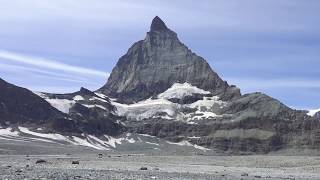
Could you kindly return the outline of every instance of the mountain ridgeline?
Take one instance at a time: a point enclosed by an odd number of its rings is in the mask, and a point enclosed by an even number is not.
[[[303,150],[320,150],[320,132],[319,113],[312,117],[306,111],[291,109],[279,101],[262,93],[254,93],[241,95],[240,89],[222,80],[203,58],[194,53],[178,39],[177,34],[168,28],[159,17],[155,17],[151,24],[150,30],[144,39],[133,44],[126,53],[118,61],[105,85],[96,91],[91,91],[84,88],[77,92],[66,94],[35,93],[24,88],[18,87],[1,80],[0,85],[0,124],[2,128],[11,128],[11,131],[20,131],[20,136],[31,131],[25,131],[25,126],[34,132],[30,135],[39,135],[39,133],[57,133],[63,135],[62,139],[69,143],[82,144],[104,149],[117,148],[114,137],[124,136],[118,144],[129,142],[130,148],[139,147],[142,151],[148,144],[132,146],[141,140],[129,140],[128,135],[146,135],[150,138],[160,139],[170,146],[173,142],[205,151],[212,151],[225,154],[257,154],[278,151]],[[49,135],[40,135],[45,138]]]
[[[234,86],[229,86],[227,82],[222,80],[210,67],[208,63],[201,57],[194,53],[183,44],[179,40],[176,33],[169,29],[159,17],[155,17],[152,22],[150,30],[147,34],[145,39],[137,42],[131,47],[125,55],[120,58],[116,66],[112,71],[107,83],[98,91],[110,96],[115,97],[121,102],[130,103],[139,101],[156,95],[166,90],[175,83],[182,83],[187,82],[199,88],[210,91],[212,94],[217,95],[224,99],[229,100],[240,96],[240,90]]]

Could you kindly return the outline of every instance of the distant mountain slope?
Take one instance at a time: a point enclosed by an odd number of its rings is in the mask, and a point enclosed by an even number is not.
[[[48,103],[44,100],[36,95],[32,92],[24,88],[19,87],[8,83],[2,79],[0,79],[0,122],[1,126],[8,126],[14,124],[27,124],[32,125],[45,126],[51,129],[62,131],[76,131],[76,130],[72,121],[68,120],[68,117],[54,108]]]
[[[117,116],[113,115],[114,108],[108,101],[108,99],[103,99],[96,95],[92,92],[83,88],[78,92],[70,94],[58,95],[53,95],[42,93],[38,93],[36,94],[26,89],[8,83],[1,79],[0,82],[0,124],[2,127],[15,126],[13,127],[24,126],[33,128],[41,127],[41,132],[57,132],[68,135],[70,134],[77,135],[84,133],[99,135],[109,134],[110,135],[120,134],[123,128],[120,124],[116,122]],[[78,102],[82,102],[84,104],[79,104]]]

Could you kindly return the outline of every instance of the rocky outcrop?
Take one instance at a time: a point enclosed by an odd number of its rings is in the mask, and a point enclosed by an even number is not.
[[[126,123],[130,132],[143,134],[147,134],[171,141],[178,142],[186,140],[198,145],[210,148],[214,148],[217,152],[235,154],[255,154],[266,153],[282,149],[298,148],[304,148],[315,149],[319,148],[320,142],[320,132],[319,128],[320,123],[314,118],[307,115],[305,111],[292,110],[277,100],[261,93],[254,93],[244,95],[228,103],[220,111],[221,116],[208,120],[205,119],[196,121],[196,124],[189,124],[185,122],[170,120],[159,118],[149,118],[139,121],[128,120]]]
[[[72,132],[78,132],[73,121],[68,120],[67,116],[54,108],[47,102],[43,99],[32,92],[24,88],[19,87],[11,84],[1,79],[0,80],[0,125],[4,127],[12,125],[29,125],[44,126],[51,130],[55,131]]]
[[[121,125],[115,121],[120,120],[122,118],[113,114],[114,110],[114,106],[111,105],[109,99],[107,98],[98,97],[95,93],[83,88],[78,92],[70,94],[41,94],[42,97],[26,89],[8,83],[0,78],[0,123],[1,127],[16,126],[23,126],[35,129],[41,127],[43,133],[55,132],[67,135],[81,135],[82,133],[86,133],[96,135],[102,135],[106,134],[111,135],[118,135],[126,129]],[[74,96],[83,97],[78,102],[74,102],[70,108],[69,113],[65,113],[60,111],[47,101],[46,100],[51,98],[56,102],[55,106],[63,106],[63,102],[66,100],[73,101]],[[98,107],[101,105],[102,109]]]
[[[125,127],[120,123],[123,118],[115,115],[115,107],[111,103],[109,98],[103,95],[98,96],[97,94],[85,88],[81,88],[80,91],[68,94],[55,94],[43,93],[41,96],[49,102],[56,101],[60,102],[63,107],[63,103],[70,104],[70,106],[67,114],[69,118],[77,122],[78,127],[84,132],[89,134],[98,135],[96,136],[105,135],[118,135],[125,131]],[[56,104],[52,103],[52,106],[60,106]]]
[[[211,68],[207,62],[202,57],[198,56],[189,49],[183,44],[179,40],[176,33],[169,29],[159,17],[155,17],[152,22],[150,30],[144,40],[136,42],[128,51],[125,55],[121,57],[112,72],[105,86],[97,90],[111,97],[117,98],[121,102],[130,103],[145,99],[156,95],[164,91],[170,87],[176,82],[181,83],[187,82],[199,88],[210,91],[214,95],[218,95],[223,99],[228,100],[240,96],[240,90],[234,86],[229,86],[227,82],[222,80]]]

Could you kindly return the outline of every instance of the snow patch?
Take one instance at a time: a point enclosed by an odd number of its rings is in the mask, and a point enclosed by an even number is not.
[[[104,99],[109,98],[107,96],[101,93],[99,93],[95,92],[96,95]]]
[[[314,110],[308,110],[310,111],[306,114],[313,117],[317,112],[320,112],[320,109],[316,109]]]
[[[171,119],[171,117],[176,115],[176,113],[177,105],[165,99],[146,99],[148,100],[141,101],[137,103],[128,105],[126,104],[122,104],[115,102],[111,103],[117,108],[116,113],[121,116],[125,116],[130,119],[130,118],[140,120],[147,118],[156,117],[159,113],[163,113],[168,116],[166,118]]]
[[[203,109],[207,110],[211,108],[212,106],[216,105],[220,107],[224,107],[223,106],[227,105],[227,103],[218,99],[220,98],[217,96],[213,96],[211,97],[204,97],[204,99],[203,100],[199,100],[191,104],[190,105],[191,108]]]
[[[95,104],[96,105],[91,105],[81,104],[82,105],[89,108],[96,108],[96,107],[104,110],[108,110],[103,106],[101,105],[97,105]]]
[[[88,100],[92,101],[97,100],[103,102],[108,102],[108,101],[102,98],[94,97],[93,97]]]
[[[101,150],[107,150],[107,148],[101,145],[96,143],[90,142],[90,140],[86,139],[82,139],[78,137],[74,136],[72,136],[72,140],[73,140],[72,144],[77,145],[83,146],[90,147],[94,149]],[[99,139],[98,138],[91,136],[91,138],[97,140],[95,139]]]
[[[105,135],[105,137],[109,140],[105,143],[109,145],[109,146],[113,146],[111,147],[116,148],[117,143],[118,144],[122,144],[122,140],[123,142],[124,138],[113,138],[115,137]]]
[[[34,91],[33,93],[44,99],[48,97],[43,93],[41,92],[36,92]]]
[[[175,98],[180,99],[187,96],[191,96],[193,94],[210,94],[210,92],[208,91],[206,91],[196,87],[197,86],[193,86],[187,82],[186,82],[182,84],[180,83],[175,83],[168,89],[164,92],[158,95],[158,98],[170,99]]]
[[[66,99],[45,99],[47,102],[51,104],[51,106],[52,106],[58,110],[64,113],[68,114],[70,109],[75,103],[75,101]]]
[[[9,136],[12,137],[13,136],[17,136],[20,134],[16,131],[13,131],[12,128],[8,127],[10,128],[2,129],[0,129],[0,136],[7,136],[5,137]]]
[[[23,127],[18,127],[19,130],[23,133],[38,137],[49,139],[56,140],[64,141],[69,142],[71,141],[66,137],[60,134],[55,134],[47,133],[49,134],[34,132],[35,131],[31,131],[27,128]]]
[[[144,143],[152,145],[160,146],[158,143],[146,142]]]
[[[195,144],[191,144],[190,142],[183,140],[185,141],[178,142],[176,143],[167,141],[168,144],[182,146],[188,146],[193,147],[200,150],[204,151],[211,150],[211,149],[206,148]]]
[[[85,100],[82,96],[78,95],[77,95],[73,97],[73,100],[77,101],[81,101]]]

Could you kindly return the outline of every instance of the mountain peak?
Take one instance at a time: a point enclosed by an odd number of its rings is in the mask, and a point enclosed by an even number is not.
[[[150,31],[159,31],[168,30],[167,26],[166,25],[157,15],[152,21]]]
[[[118,100],[119,102],[130,103],[137,102],[157,95],[165,91],[175,83],[182,83],[187,82],[196,87],[203,90],[208,91],[214,95],[219,95],[220,98],[228,100],[240,96],[240,90],[234,86],[230,86],[219,77],[217,73],[213,71],[209,65],[202,57],[198,56],[194,53],[178,39],[177,35],[174,31],[170,30],[157,15],[152,21],[151,28],[145,39],[134,44],[129,49],[125,55],[120,58],[116,66],[113,70],[106,84],[101,88],[98,91]]]

